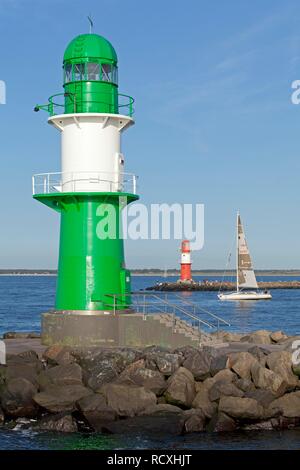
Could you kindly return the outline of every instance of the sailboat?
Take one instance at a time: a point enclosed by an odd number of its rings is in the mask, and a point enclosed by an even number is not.
[[[227,293],[221,292],[217,296],[221,300],[253,300],[270,299],[272,298],[271,293],[267,290],[259,290],[255,274],[253,268],[249,250],[247,244],[244,230],[239,212],[237,214],[237,225],[236,229],[237,233],[237,238],[236,275],[236,291]]]

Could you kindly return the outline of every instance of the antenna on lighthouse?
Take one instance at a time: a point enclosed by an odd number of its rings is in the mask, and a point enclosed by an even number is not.
[[[92,34],[94,25],[93,21],[91,17],[91,15],[90,15],[87,17],[90,24],[90,28],[89,33]]]

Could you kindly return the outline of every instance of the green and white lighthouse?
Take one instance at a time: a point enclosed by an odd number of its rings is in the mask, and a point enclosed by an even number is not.
[[[35,110],[44,109],[51,115],[47,121],[61,133],[61,172],[33,175],[33,190],[34,198],[60,213],[61,218],[59,260],[55,311],[59,313],[89,314],[114,311],[126,313],[130,306],[130,273],[125,267],[121,220],[121,212],[125,205],[137,199],[136,190],[136,176],[124,172],[124,156],[121,149],[121,134],[133,124],[133,99],[129,96],[120,94],[118,90],[118,62],[116,52],[108,40],[96,34],[83,34],[74,38],[65,50],[63,62],[64,92],[51,96],[47,104],[36,106]]]

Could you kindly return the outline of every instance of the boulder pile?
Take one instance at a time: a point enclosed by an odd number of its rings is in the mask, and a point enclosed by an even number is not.
[[[104,349],[100,348],[76,349],[60,346],[50,346],[40,358],[34,351],[8,356],[6,365],[0,366],[0,427],[32,427],[40,431],[76,432],[81,431],[108,433],[153,433],[180,434],[196,432],[225,432],[237,430],[270,429],[283,429],[300,425],[300,367],[292,363],[293,342],[300,337],[289,338],[281,332],[268,332],[261,330],[245,336],[226,333],[218,335],[231,340],[224,346],[204,346],[198,349],[188,346],[171,351],[155,346],[143,349],[125,348]]]

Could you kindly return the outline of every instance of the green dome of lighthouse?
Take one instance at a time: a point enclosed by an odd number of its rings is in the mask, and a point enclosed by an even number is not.
[[[117,55],[115,50],[112,45],[108,40],[101,36],[96,34],[83,34],[76,37],[70,42],[65,51],[64,56],[64,62],[69,62],[80,59],[84,59],[93,58],[102,59],[106,60],[110,62],[117,63]]]

